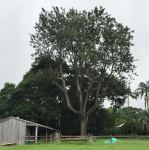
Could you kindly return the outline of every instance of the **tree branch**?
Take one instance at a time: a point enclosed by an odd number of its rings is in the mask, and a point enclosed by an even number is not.
[[[56,82],[53,82],[61,91],[65,93],[64,90],[64,88]]]
[[[99,91],[101,87],[101,81],[99,81],[96,93],[95,104],[88,110],[87,114],[88,118],[92,112],[97,108],[99,101]],[[100,98],[100,102],[101,100],[103,98]]]
[[[69,109],[75,113],[80,113],[80,111],[76,110],[72,105],[69,98],[66,86],[66,84],[65,80],[63,76],[62,66],[62,62],[60,62],[60,71],[62,82],[63,87],[64,91],[64,93],[68,107],[69,107]]]
[[[78,70],[76,77],[76,85],[79,96],[80,108],[81,111],[83,103],[82,100],[82,93],[79,79],[80,78],[80,74]]]
[[[89,95],[89,93],[91,89],[93,84],[93,80],[92,80],[90,75],[88,75],[89,79],[89,84],[87,90],[87,91],[84,103],[84,108],[86,111],[86,106],[88,101]]]

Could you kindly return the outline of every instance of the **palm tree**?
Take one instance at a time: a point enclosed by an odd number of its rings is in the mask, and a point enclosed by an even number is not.
[[[148,109],[149,107],[149,81],[145,82],[147,83],[141,82],[139,83],[138,87],[135,91],[136,98],[138,97],[142,97],[140,98],[144,97],[145,105],[145,109]]]

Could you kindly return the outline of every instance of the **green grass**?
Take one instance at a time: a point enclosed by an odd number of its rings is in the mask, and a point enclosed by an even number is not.
[[[115,144],[106,144],[105,145],[104,140],[97,140],[97,141],[93,143],[89,143],[78,141],[73,142],[73,141],[57,143],[39,144],[24,145],[10,146],[0,146],[0,150],[148,150],[149,148],[149,140],[132,140],[126,139],[128,140],[122,139],[124,140],[117,140],[119,141]]]

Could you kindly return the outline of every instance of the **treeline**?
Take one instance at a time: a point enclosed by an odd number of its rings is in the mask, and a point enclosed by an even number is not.
[[[0,118],[2,119],[11,116],[18,116],[21,118],[41,123],[42,124],[48,125],[61,130],[62,134],[80,134],[80,119],[78,115],[70,111],[67,106],[65,101],[63,92],[55,85],[55,81],[58,80],[50,71],[49,66],[52,60],[48,59],[44,59],[32,64],[32,68],[24,76],[22,81],[17,85],[12,84],[14,83],[5,83],[4,87],[0,90]],[[100,134],[105,134],[105,130],[115,125],[112,118],[113,114],[109,114],[109,110],[103,109],[103,103],[101,103],[97,110],[92,114],[88,123],[88,131],[97,135]],[[111,103],[112,107],[112,110],[116,110],[125,103],[126,96],[130,91],[123,82],[119,82],[115,77],[110,82],[110,86],[107,98]],[[73,105],[77,107],[78,105],[76,99],[74,84],[73,79],[73,71],[71,71],[65,65],[64,72],[71,72],[71,76],[67,79],[67,83],[72,86],[68,89]],[[58,65],[53,60],[52,65]],[[91,102],[87,105],[92,105],[92,100]],[[109,119],[111,122],[108,123]]]
[[[33,64],[31,69],[24,76],[22,81],[17,85],[10,83],[5,83],[4,87],[0,90],[0,118],[2,119],[11,116],[18,116],[21,118],[37,122],[43,124],[48,125],[61,130],[62,134],[67,135],[73,134],[76,135],[80,134],[80,119],[78,115],[70,111],[67,106],[65,101],[63,92],[55,85],[55,81],[59,82],[52,74],[48,68],[51,63],[49,59],[44,59],[46,60],[41,60]],[[114,78],[113,79],[110,85],[109,94],[107,98],[111,103],[111,107],[108,109],[103,108],[103,103],[99,107],[91,116],[88,123],[88,133],[91,133],[95,135],[110,134],[146,134],[148,129],[148,111],[144,111],[140,109],[134,108],[120,108],[124,103],[126,99],[128,94],[130,93],[130,89],[126,87],[125,83],[120,82]],[[76,96],[72,85],[69,89],[69,96],[71,96],[72,103],[77,107],[77,101],[75,100]],[[67,81],[71,85],[75,84],[72,82],[73,74],[70,79],[70,76]],[[125,124],[120,128],[116,127],[122,124]],[[53,65],[56,65],[56,62],[52,62]],[[68,72],[68,68],[65,68],[65,71]],[[89,105],[92,105],[91,101]]]
[[[51,85],[47,78],[44,75],[43,78],[38,76],[39,74],[34,75],[31,71],[25,75],[23,81],[17,86],[11,83],[6,83],[4,87],[0,92],[0,115],[1,119],[11,116],[18,116],[21,118],[34,121],[43,124],[48,125],[61,130],[62,135],[76,135],[80,134],[80,122],[79,118],[75,114],[70,111],[66,105],[61,92],[55,87]],[[130,107],[120,108],[116,105],[106,109],[101,107],[94,112],[89,121],[88,126],[88,133],[91,133],[95,135],[112,135],[110,134],[117,135],[145,135],[149,133],[149,111]],[[58,98],[61,96],[61,99]]]

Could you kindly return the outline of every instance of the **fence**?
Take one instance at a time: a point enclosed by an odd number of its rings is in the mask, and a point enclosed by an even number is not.
[[[72,135],[66,135],[68,136],[62,135],[60,136],[62,137],[60,137],[62,141],[69,141],[73,140],[71,141],[83,140],[87,140],[89,136]],[[120,138],[123,139],[139,139],[137,140],[142,139],[149,139],[149,135],[114,135],[113,137],[120,139]],[[38,136],[38,141],[50,142],[55,141],[55,134],[52,134],[48,136]],[[34,142],[36,141],[35,136],[26,136],[26,140],[24,141],[29,142]],[[99,136],[93,136],[94,139],[100,139],[111,138],[111,134],[110,136],[106,136],[103,135]]]
[[[54,133],[56,134],[52,134],[48,136],[26,136],[25,139],[26,144],[27,143],[31,143],[29,142],[33,143],[37,141],[37,140],[40,141],[48,142],[51,141],[51,142],[54,141],[60,141],[61,138],[59,133]]]
[[[149,135],[115,135],[112,137],[118,138],[120,138],[123,139],[121,138],[126,139],[149,139]],[[88,136],[80,136],[68,135],[66,136],[61,136],[61,138],[63,141],[68,140],[84,140],[88,138]],[[107,136],[106,134],[106,136],[102,135],[100,136],[92,136],[96,139],[100,139],[111,138],[111,135]]]

